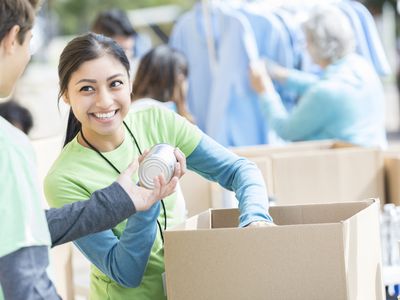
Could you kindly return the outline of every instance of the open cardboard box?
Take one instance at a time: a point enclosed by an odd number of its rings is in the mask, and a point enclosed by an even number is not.
[[[288,299],[327,300],[384,300],[384,292],[382,281],[381,255],[378,217],[379,201],[372,199],[358,202],[270,207],[270,212],[278,226],[262,228],[237,228],[239,211],[235,209],[208,210],[165,232],[165,261],[168,300],[226,299],[233,300],[253,299],[274,300]]]

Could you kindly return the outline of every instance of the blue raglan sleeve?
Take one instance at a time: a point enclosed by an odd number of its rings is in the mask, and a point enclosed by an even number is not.
[[[289,72],[288,76],[285,82],[284,83],[284,88],[286,88],[290,90],[300,94],[300,95],[305,93],[308,89],[318,82],[319,78],[317,75],[307,72],[301,71],[294,69],[290,69]]]
[[[272,222],[272,219],[268,212],[268,198],[266,188],[261,173],[255,165],[247,159],[239,157],[222,146],[206,135],[203,135],[200,142],[193,152],[187,158],[187,163],[188,169],[192,170],[209,180],[216,181],[228,190],[234,191],[239,202],[240,216],[240,222],[239,226],[243,227],[255,221],[261,221]]]
[[[260,95],[260,99],[263,112],[271,128],[283,139],[291,141],[306,140],[318,135],[322,128],[327,125],[334,116],[336,104],[335,99],[337,93],[336,91],[317,87],[309,89],[300,99],[298,104],[294,108],[290,114],[285,109],[278,94],[274,92],[271,92]]]
[[[156,202],[149,210],[136,213],[129,218],[125,229],[119,240],[110,229],[78,239],[74,242],[84,255],[99,269],[109,277],[124,287],[135,287],[139,286],[142,280],[157,232],[157,225],[156,220],[160,211],[160,203]]]

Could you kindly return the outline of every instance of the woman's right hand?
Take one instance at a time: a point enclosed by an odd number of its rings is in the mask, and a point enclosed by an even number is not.
[[[137,185],[132,181],[132,176],[137,170],[139,166],[139,161],[141,162],[149,151],[145,151],[141,157],[130,164],[126,170],[119,175],[117,181],[129,196],[131,199],[137,211],[143,211],[148,209],[158,201],[174,193],[178,181],[182,174],[182,168],[180,163],[176,164],[174,175],[170,181],[166,183],[163,175],[160,175],[154,178],[154,189],[151,190]]]
[[[274,91],[274,87],[271,79],[267,72],[263,61],[260,60],[251,64],[250,67],[249,77],[251,86],[256,93],[261,94],[265,94],[263,93]]]

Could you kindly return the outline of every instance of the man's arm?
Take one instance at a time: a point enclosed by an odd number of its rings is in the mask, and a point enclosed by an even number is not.
[[[1,286],[5,299],[22,300],[41,300],[45,299],[52,300],[57,300],[61,299],[58,295],[54,286],[47,274],[46,269],[49,263],[48,258],[48,246],[32,246],[18,249],[18,250],[0,258],[0,278]]]
[[[84,236],[106,230],[114,227],[137,211],[146,211],[161,199],[173,193],[179,178],[184,174],[186,162],[184,156],[178,152],[175,153],[178,162],[175,168],[174,177],[167,183],[162,176],[156,176],[154,179],[155,186],[153,190],[149,190],[134,184],[131,178],[133,173],[138,169],[138,161],[133,162],[124,172],[122,172],[116,181],[108,187],[97,191],[92,194],[89,200],[71,203],[59,208],[54,208],[46,211],[46,216],[51,238],[52,247],[71,241],[78,239]],[[139,157],[140,162],[144,157]]]
[[[52,247],[80,238],[86,235],[94,233],[115,227],[120,222],[136,212],[135,206],[129,196],[119,183],[115,182],[106,188],[97,191],[93,193],[89,200],[71,203],[60,208],[53,208],[46,211],[46,217],[51,237]]]

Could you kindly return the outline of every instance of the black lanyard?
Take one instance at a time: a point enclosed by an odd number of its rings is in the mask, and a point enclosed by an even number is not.
[[[120,170],[109,160],[95,147],[90,143],[88,141],[85,137],[82,130],[80,130],[80,135],[81,133],[82,138],[88,146],[104,159],[118,174],[121,174]],[[142,155],[142,152],[137,141],[135,137],[125,122],[124,120],[123,123],[125,127],[128,131],[132,138],[138,150],[140,155]],[[164,230],[166,230],[167,226],[167,221],[166,210],[165,205],[163,199],[161,199],[161,203],[163,208],[164,218]],[[160,222],[159,222],[157,218],[157,222],[161,237],[163,243],[164,243],[164,239],[162,230]]]

